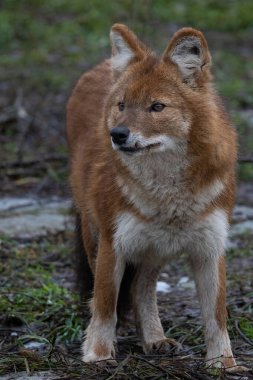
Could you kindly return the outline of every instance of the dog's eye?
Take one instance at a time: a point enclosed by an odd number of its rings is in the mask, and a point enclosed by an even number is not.
[[[161,103],[157,102],[157,103],[152,104],[149,110],[151,112],[161,112],[165,107],[165,105]]]
[[[125,107],[125,103],[123,102],[119,102],[118,105],[119,111],[123,111]]]

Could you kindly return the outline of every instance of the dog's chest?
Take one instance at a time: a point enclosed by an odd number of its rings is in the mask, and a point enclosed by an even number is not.
[[[153,221],[154,222],[143,222],[130,212],[124,212],[117,217],[116,224],[116,231],[114,237],[114,246],[117,254],[123,255],[131,261],[137,261],[141,258],[142,254],[146,254],[151,250],[156,252],[160,256],[167,256],[168,253],[170,254],[178,252],[182,246],[183,239],[183,235],[181,232],[180,237],[173,226],[166,227]],[[168,246],[170,251],[168,252]]]
[[[129,181],[119,176],[117,178],[117,182],[128,201],[136,208],[139,213],[148,218],[154,218],[161,223],[165,223],[183,214],[192,196],[191,191],[185,179],[185,170],[189,162],[183,158],[178,162],[174,162],[169,164],[158,156],[155,160],[149,160],[145,161],[139,160],[136,164],[128,165],[134,179]]]
[[[191,224],[210,202],[218,196],[224,188],[224,184],[220,180],[216,179],[204,189],[200,191],[196,191],[193,182],[187,178],[185,172],[188,162],[183,159],[178,163],[171,167],[158,165],[154,168],[147,165],[131,168],[135,174],[136,180],[128,182],[119,176],[117,178],[117,182],[128,202],[134,206],[139,214],[145,218],[150,219],[158,225],[161,225],[163,229],[168,225],[181,228],[185,225]]]
[[[124,212],[119,214],[115,222],[115,231],[113,239],[115,251],[116,255],[124,256],[127,261],[137,262],[148,259],[161,261],[185,251],[192,254],[200,254],[204,255],[213,254],[218,255],[224,250],[228,226],[226,213],[220,209],[216,209],[203,219],[197,220],[180,227],[175,224],[167,225],[162,224],[152,221],[146,222],[142,221],[131,212]]]
[[[136,215],[129,210],[118,215],[115,224],[114,244],[116,251],[122,253],[131,260],[135,261],[142,257],[142,252],[152,251],[162,257],[173,255],[184,250],[188,243],[194,236],[198,237],[203,228],[203,224],[200,217],[201,213],[210,202],[223,190],[224,186],[219,180],[215,180],[212,184],[197,194],[193,192],[191,188],[182,175],[182,170],[175,170],[169,173],[164,173],[159,176],[150,174],[142,173],[142,179],[145,179],[143,186],[133,183],[129,185],[125,182],[119,179],[118,182],[125,196],[137,211]],[[138,218],[138,213],[144,217]]]
[[[146,219],[141,219],[130,211],[119,214],[115,223],[116,231],[114,238],[115,246],[117,251],[123,254],[132,261],[138,260],[144,252],[146,255],[148,251],[156,252],[159,256],[164,257],[175,254],[183,249],[191,233],[191,218],[192,211],[187,210],[185,196],[177,197],[174,202],[172,197],[171,202],[162,203],[148,202],[142,198],[135,199],[134,205],[138,207],[140,213],[146,217]]]

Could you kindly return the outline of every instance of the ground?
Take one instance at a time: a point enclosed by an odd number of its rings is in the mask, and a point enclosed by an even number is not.
[[[81,364],[80,359],[80,347],[83,331],[87,323],[87,308],[80,303],[76,290],[75,272],[73,266],[73,217],[70,211],[70,201],[65,198],[54,197],[42,198],[31,196],[23,198],[5,197],[0,201],[1,263],[1,281],[0,326],[1,344],[0,375],[9,374],[4,379],[21,378],[21,373],[25,370],[24,377],[34,373],[39,378],[44,378],[37,371],[43,372],[47,379],[67,378],[130,379],[195,379],[228,378],[222,372],[206,369],[203,357],[204,347],[199,308],[194,285],[184,257],[168,266],[161,273],[157,287],[159,309],[163,325],[167,335],[176,339],[183,345],[183,351],[171,353],[165,356],[159,355],[143,355],[131,318],[118,332],[117,367],[108,365],[104,368]],[[242,185],[234,215],[234,221],[231,230],[227,254],[229,330],[235,355],[239,363],[249,368],[253,367],[253,317],[252,313],[253,301],[252,285],[253,247],[253,202],[244,202]],[[251,379],[249,372],[245,378]]]
[[[191,276],[183,257],[166,268],[161,274],[158,285],[158,304],[163,325],[167,335],[183,343],[183,351],[160,355],[143,355],[133,324],[130,319],[118,333],[117,366],[109,365],[102,367],[80,363],[80,343],[89,317],[80,303],[76,286],[73,258],[74,237],[70,193],[68,185],[67,148],[64,129],[65,105],[74,82],[82,72],[110,54],[108,32],[112,23],[118,21],[126,22],[149,44],[162,52],[170,37],[179,27],[191,25],[203,29],[208,40],[213,58],[215,82],[238,132],[241,162],[238,166],[238,195],[227,253],[229,330],[234,352],[240,364],[253,368],[253,295],[252,287],[253,249],[253,166],[252,162],[253,138],[253,93],[252,2],[247,0],[236,2],[212,1],[206,3],[196,0],[172,2],[164,0],[139,2],[127,0],[108,4],[95,0],[91,2],[58,0],[18,2],[3,0],[0,16],[0,197],[0,209],[0,378],[5,379],[184,379],[253,379],[252,372],[233,376],[206,368],[202,330],[198,304]]]

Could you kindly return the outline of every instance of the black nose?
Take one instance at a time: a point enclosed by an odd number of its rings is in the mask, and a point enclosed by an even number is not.
[[[128,137],[130,133],[129,129],[127,127],[120,125],[122,126],[118,126],[112,129],[110,133],[112,138],[112,141],[117,144],[120,145],[124,144],[127,140]]]

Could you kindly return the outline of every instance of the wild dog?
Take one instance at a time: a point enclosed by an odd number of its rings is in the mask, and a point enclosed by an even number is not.
[[[226,326],[226,288],[225,247],[229,223],[234,202],[235,184],[235,166],[237,155],[236,134],[212,85],[211,58],[206,40],[201,32],[191,28],[180,29],[173,37],[160,58],[150,50],[124,25],[116,24],[111,28],[112,59],[105,61],[81,77],[72,93],[67,106],[67,131],[70,150],[70,180],[74,201],[80,224],[81,244],[86,256],[81,259],[87,262],[94,278],[93,298],[91,305],[92,314],[82,349],[84,361],[89,363],[114,357],[114,345],[117,316],[117,305],[121,302],[120,289],[125,288],[124,297],[130,295],[144,352],[165,349],[167,345],[176,344],[172,339],[166,338],[159,318],[156,297],[156,283],[158,274],[164,265],[184,252],[188,254],[195,280],[204,324],[208,363],[217,366],[234,367],[235,363]],[[131,286],[123,286],[130,277]]]

